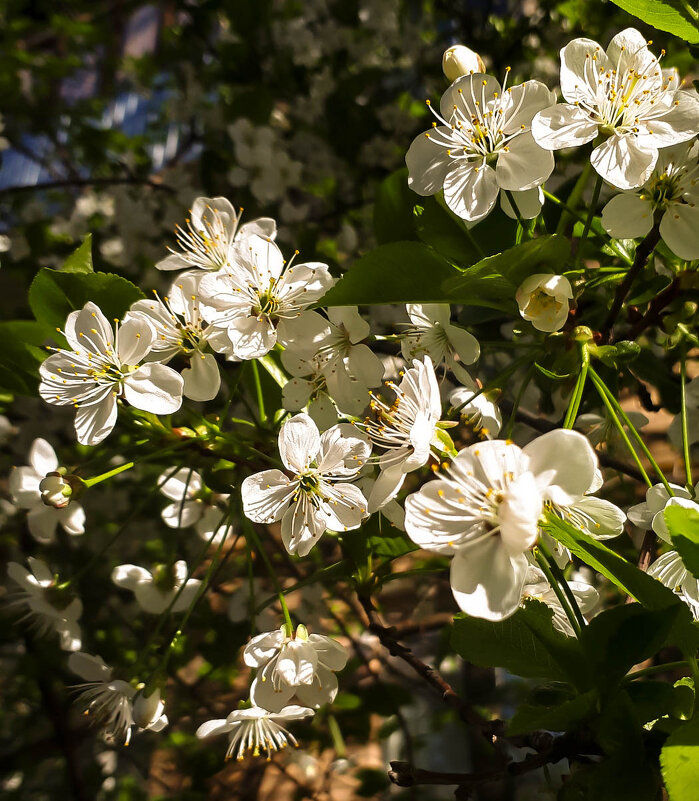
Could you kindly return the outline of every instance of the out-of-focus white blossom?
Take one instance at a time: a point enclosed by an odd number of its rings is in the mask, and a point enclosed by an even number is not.
[[[159,565],[151,572],[140,566],[129,564],[120,565],[114,568],[111,575],[112,581],[119,587],[132,591],[139,606],[146,612],[158,615],[164,613],[169,606],[172,613],[184,612],[192,602],[200,587],[202,581],[188,577],[189,573],[185,560],[179,560],[172,565]]]

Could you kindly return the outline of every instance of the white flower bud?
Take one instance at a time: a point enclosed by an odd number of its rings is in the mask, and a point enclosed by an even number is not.
[[[40,482],[39,487],[42,502],[46,505],[58,509],[66,508],[70,502],[72,493],[72,488],[60,473],[53,472],[46,475],[46,477]]]
[[[479,54],[464,45],[454,45],[446,50],[443,55],[442,62],[443,71],[446,77],[450,82],[454,82],[458,78],[471,73],[485,73],[485,65]]]
[[[161,698],[160,690],[156,688],[149,696],[145,696],[145,689],[140,690],[134,698],[133,709],[133,721],[140,729],[151,729],[158,731],[167,724],[167,719],[163,714],[164,704]]]
[[[571,285],[566,277],[553,274],[535,274],[525,279],[516,292],[516,300],[518,304],[521,316],[526,320],[530,321],[537,330],[545,332],[552,332],[560,330],[564,325],[569,313],[569,301],[573,296]]]

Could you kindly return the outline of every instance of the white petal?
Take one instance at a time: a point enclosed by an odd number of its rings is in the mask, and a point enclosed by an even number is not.
[[[639,140],[635,140],[632,135],[620,135],[614,134],[593,150],[590,159],[593,166],[600,176],[613,185],[623,190],[629,190],[642,186],[650,177],[657,159],[657,149],[643,147]]]
[[[520,216],[524,219],[534,219],[540,212],[544,202],[544,195],[541,187],[534,187],[534,188],[518,192],[513,192],[513,196]],[[511,219],[517,219],[517,215],[512,207],[508,196],[504,192],[500,194],[500,203],[503,210]]]
[[[78,442],[84,445],[96,445],[105,439],[111,432],[117,420],[117,404],[115,395],[110,390],[103,400],[91,406],[81,406],[76,410],[75,427]]]
[[[266,354],[275,346],[277,339],[277,333],[271,321],[266,317],[249,316],[249,317],[236,319],[234,323],[228,328],[228,336],[232,344],[233,352],[238,359],[247,360],[260,357]]]
[[[536,80],[528,80],[521,84],[511,87],[505,94],[503,98],[503,120],[502,129],[505,134],[511,134],[522,130],[522,125],[529,129],[533,118],[536,113],[556,103],[556,95],[542,83]]]
[[[447,122],[451,122],[451,118],[454,113],[454,106],[467,112],[467,117],[479,116],[485,106],[497,96],[502,96],[501,86],[498,80],[492,76],[481,73],[463,76],[454,81],[444,93],[440,102],[440,113]]]
[[[499,190],[495,171],[483,161],[480,166],[471,164],[452,168],[446,176],[444,186],[444,198],[447,205],[455,214],[463,219],[474,222],[482,219],[490,213],[497,199]]]
[[[596,71],[610,69],[610,62],[606,55],[597,42],[586,38],[577,38],[568,43],[560,52],[561,68],[560,73],[560,81],[561,91],[566,101],[572,105],[581,100],[596,104]]]
[[[593,483],[597,466],[597,458],[588,441],[581,433],[570,430],[558,429],[539,436],[523,448],[524,453],[529,459],[529,470],[536,476],[539,487],[545,497],[557,503],[571,503],[584,495]]]
[[[111,680],[112,671],[99,656],[94,656],[84,652],[72,653],[68,660],[68,666],[71,671],[85,680],[89,682],[107,682]]]
[[[450,168],[451,160],[444,147],[433,142],[430,137],[430,132],[419,134],[413,141],[407,153],[405,158],[409,173],[408,184],[411,189],[418,194],[424,196],[432,195],[441,190],[444,185],[446,175]],[[440,125],[434,133],[435,137],[439,136],[440,140],[451,135],[451,129]]]
[[[209,507],[201,500],[186,500],[180,499],[166,506],[161,512],[161,517],[164,523],[171,528],[185,528],[194,525],[200,520],[205,511]]]
[[[303,685],[296,688],[296,697],[304,706],[316,709],[326,704],[332,703],[337,695],[338,687],[338,681],[334,673],[319,665],[313,681],[310,685]]]
[[[125,399],[136,408],[159,415],[173,413],[181,407],[184,383],[182,378],[176,371],[165,365],[157,363],[149,363],[143,365],[124,380],[123,390]]]
[[[355,426],[346,423],[336,425],[321,435],[319,445],[318,472],[324,475],[347,476],[347,477],[355,475],[365,463],[371,452],[371,444],[367,436]]]
[[[305,407],[308,403],[312,392],[314,388],[314,384],[310,381],[299,378],[292,378],[286,383],[282,389],[282,402],[283,408],[289,411],[299,411]]]
[[[597,539],[605,539],[618,536],[623,533],[626,516],[623,511],[609,501],[591,496],[585,496],[575,503],[573,508],[582,511],[585,516],[592,518],[593,522],[586,525],[588,532]]]
[[[647,120],[641,127],[642,132],[639,137],[647,147],[661,148],[690,140],[699,132],[699,98],[695,92],[682,90],[675,93],[674,102],[669,112],[660,117]]]
[[[244,480],[241,486],[241,493],[245,515],[254,522],[266,523],[275,522],[281,519],[296,489],[296,482],[291,482],[284,473],[278,470],[267,470],[248,477]]]
[[[13,502],[21,508],[28,509],[33,507],[40,503],[44,504],[41,500],[39,487],[42,477],[35,472],[34,468],[27,466],[13,467],[10,473],[9,480],[9,489],[12,496]]]
[[[532,122],[531,132],[537,144],[544,149],[551,150],[579,146],[593,140],[597,134],[598,128],[596,123],[592,122],[584,111],[576,106],[565,104],[557,104],[537,113]]]
[[[83,534],[85,530],[85,524],[86,516],[84,510],[81,505],[75,502],[71,502],[66,508],[56,510],[59,523],[68,534],[73,536]]]
[[[653,207],[651,202],[634,193],[623,193],[615,196],[605,205],[601,215],[602,225],[610,236],[619,239],[630,239],[642,237],[649,233],[653,225]]]
[[[42,505],[30,510],[27,515],[27,525],[32,536],[39,542],[44,543],[48,543],[54,541],[56,527],[58,523],[58,519],[57,510]]]
[[[104,354],[110,349],[113,342],[113,332],[112,327],[96,304],[90,301],[82,309],[70,313],[66,321],[65,330],[66,337],[73,350],[81,351],[86,349],[90,352]]]
[[[266,664],[276,655],[286,638],[283,628],[276,630],[262,633],[251,638],[244,650],[244,663],[250,667],[261,668]]]
[[[127,320],[117,328],[116,350],[119,360],[122,364],[133,365],[140,363],[150,350],[154,335],[154,329],[145,319],[133,317]]]
[[[54,450],[50,444],[42,438],[38,438],[33,441],[28,458],[30,464],[37,474],[43,477],[50,472],[56,471],[58,467],[58,461]]]
[[[214,399],[218,393],[221,381],[220,371],[215,357],[211,353],[203,354],[195,352],[191,355],[190,367],[183,369],[181,374],[183,379],[183,395],[195,401],[208,401]]]
[[[301,412],[283,424],[279,433],[279,450],[282,461],[289,470],[299,474],[307,470],[318,454],[320,449],[320,435],[316,425],[309,415]]]
[[[229,732],[235,727],[228,723],[226,719],[219,719],[207,721],[199,726],[195,733],[195,736],[200,739],[212,736],[215,736]]]
[[[135,590],[139,583],[153,581],[153,577],[149,571],[142,567],[130,564],[124,564],[114,568],[111,575],[111,580],[118,586],[132,591]]]
[[[285,547],[289,553],[301,556],[306,556],[326,530],[327,526],[326,519],[322,511],[309,502],[305,493],[301,492],[297,501],[291,505],[282,518],[281,525],[281,536]]]
[[[395,497],[400,490],[405,479],[406,474],[403,470],[402,463],[399,462],[384,469],[382,469],[372,488],[367,504],[368,511],[372,513],[380,509]]]
[[[660,235],[670,249],[681,259],[692,260],[699,258],[699,207],[687,205],[672,204],[662,217],[660,225]]]
[[[168,478],[164,480],[170,471],[166,471],[160,475],[157,482],[163,495],[171,500],[178,501],[185,497],[190,499],[203,488],[203,483],[200,475],[194,470],[183,466]]]
[[[497,162],[496,171],[497,183],[503,189],[518,191],[529,189],[540,185],[550,176],[554,167],[554,158],[552,152],[544,149],[537,144],[530,131],[514,137],[508,144],[507,149],[500,151]]]

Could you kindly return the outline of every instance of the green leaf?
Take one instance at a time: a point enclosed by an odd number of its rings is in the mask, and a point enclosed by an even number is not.
[[[328,293],[318,302],[318,306],[368,305],[417,302],[448,302],[440,287],[442,283],[455,275],[457,271],[449,262],[427,246],[418,242],[401,241],[382,245],[358,259]]]
[[[89,301],[93,301],[102,311],[107,319],[121,318],[134,302],[145,297],[139,288],[123,277],[111,273],[91,272],[65,272],[42,268],[35,277],[29,289],[29,303],[33,313],[38,321],[54,330],[58,328],[62,329],[69,314],[73,311],[81,308]]]
[[[699,717],[680,727],[669,736],[660,754],[660,762],[663,778],[671,801],[696,801],[699,784]]]
[[[507,731],[507,736],[513,736],[541,729],[554,732],[570,730],[579,723],[586,719],[595,711],[597,695],[595,691],[589,691],[555,706],[548,706],[525,704],[519,706],[508,726]]]
[[[36,395],[39,381],[39,366],[48,354],[42,346],[51,335],[47,327],[35,321],[16,320],[0,323],[0,340],[3,344],[3,354],[0,366],[0,389],[10,393],[28,396]]]
[[[667,682],[642,680],[644,681],[634,681],[626,683],[625,688],[634,708],[636,716],[641,724],[661,718],[673,709],[676,705],[673,688]]]
[[[66,260],[60,268],[60,271],[66,273],[93,273],[92,250],[92,234],[87,234],[83,242]]]
[[[470,305],[484,306],[516,312],[515,292],[524,279],[535,273],[561,273],[570,253],[570,244],[566,238],[555,235],[549,235],[519,244],[503,252],[483,259],[445,283],[443,288],[449,300]]]
[[[696,509],[683,507],[678,505],[668,505],[664,511],[664,518],[674,546],[682,559],[685,566],[695,577],[699,577],[699,513]]]
[[[374,209],[374,230],[378,244],[385,244],[391,242],[417,239],[414,223],[413,208],[418,196],[408,188],[408,173],[407,168],[403,168],[386,177],[378,187],[376,191]]]
[[[668,32],[683,39],[692,44],[699,44],[699,15],[691,0],[613,0],[614,3],[628,13],[638,18],[657,29]]]
[[[510,618],[497,622],[461,615],[455,618],[452,636],[452,646],[465,660],[482,667],[503,667],[512,673],[522,676],[544,678],[569,682],[588,690],[589,684],[584,653],[576,639],[569,638],[552,627],[552,612],[543,602],[529,601]]]

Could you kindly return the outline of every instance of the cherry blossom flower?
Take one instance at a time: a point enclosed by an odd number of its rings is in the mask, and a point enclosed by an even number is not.
[[[548,333],[560,330],[566,322],[569,312],[569,302],[573,297],[572,288],[568,279],[564,276],[552,274],[533,274],[524,280],[517,290],[515,296],[521,316],[526,320],[531,322],[535,329]]]
[[[322,705],[333,701],[337,693],[338,683],[334,673],[344,668],[348,658],[345,648],[327,635],[309,634],[305,626],[299,624],[295,633],[289,634],[285,624],[279,630],[264,633],[252,638],[244,650],[244,660],[247,665],[260,670],[251,689],[251,699],[254,704],[273,712],[279,712],[294,697],[304,706],[317,709]]]
[[[144,320],[131,319],[117,326],[116,334],[98,307],[89,301],[81,310],[72,312],[67,319],[64,333],[71,350],[57,349],[40,367],[41,383],[39,389],[41,397],[48,403],[61,406],[72,405],[76,408],[75,426],[78,442],[85,445],[96,445],[105,439],[115,426],[117,415],[117,397],[121,397],[136,408],[156,414],[168,414],[179,410],[182,401],[183,379],[176,371],[160,363],[140,364],[150,351],[155,335],[152,327]]]
[[[256,757],[263,751],[269,762],[272,752],[284,749],[290,743],[298,747],[298,741],[282,724],[312,716],[315,711],[300,706],[290,705],[274,713],[256,706],[231,712],[226,719],[211,720],[204,723],[196,730],[196,736],[200,739],[225,733],[229,735],[229,745],[226,755],[227,760],[234,756],[241,762],[249,751]]]
[[[602,224],[609,235],[619,239],[629,239],[646,236],[651,230],[656,219],[660,218],[659,232],[662,238],[669,248],[681,259],[691,260],[699,258],[699,161],[699,143],[695,140],[660,150],[654,170],[640,191],[623,193],[612,198],[603,209],[601,218]]]
[[[232,525],[227,519],[225,506],[230,496],[226,494],[214,493],[206,487],[199,473],[191,468],[182,467],[173,472],[172,468],[163,472],[159,477],[157,483],[162,494],[172,502],[161,511],[161,517],[164,523],[171,528],[185,528],[193,525],[200,538],[216,546],[232,531]]]
[[[32,444],[28,457],[30,465],[12,468],[9,479],[9,488],[14,503],[19,507],[27,510],[27,524],[30,532],[35,539],[45,544],[54,541],[56,528],[59,524],[68,534],[79,535],[84,533],[85,514],[81,505],[68,496],[66,505],[45,504],[43,495],[47,490],[47,485],[41,486],[47,475],[56,473],[59,466],[55,452],[49,443],[41,438],[37,438]]]
[[[54,630],[59,636],[60,646],[65,651],[78,651],[81,646],[81,631],[78,621],[82,613],[82,603],[67,587],[61,586],[57,578],[42,560],[28,556],[29,571],[17,562],[9,562],[7,570],[8,576],[21,588],[17,598],[12,601],[13,605],[23,607],[25,613],[22,619],[27,621],[36,628],[40,635]]]
[[[206,310],[208,321],[226,334],[230,343],[230,352],[236,359],[251,359],[260,357],[273,348],[278,339],[282,344],[288,339],[304,339],[311,352],[320,332],[310,330],[318,314],[299,320],[301,312],[324,295],[334,282],[326,265],[318,262],[301,264],[286,263],[277,245],[268,239],[253,234],[237,249],[235,259],[227,266],[217,272],[205,275],[200,284],[200,293],[203,301],[212,311]]]
[[[419,547],[453,556],[451,571],[452,590],[459,607],[468,614],[492,620],[501,620],[513,614],[519,605],[529,565],[526,552],[537,542],[540,518],[547,504],[568,508],[578,502],[594,483],[597,458],[585,438],[576,432],[560,429],[542,435],[523,448],[500,440],[484,441],[461,450],[444,473],[407,498],[405,524],[408,535]]]
[[[187,220],[187,229],[176,226],[175,231],[181,253],[169,248],[171,255],[157,263],[156,267],[161,270],[180,270],[194,267],[203,270],[218,270],[230,265],[231,253],[235,244],[242,242],[251,235],[257,235],[272,239],[276,237],[276,222],[270,218],[260,218],[239,227],[240,216],[226,198],[222,197],[209,198],[201,197],[195,200]]]
[[[530,565],[527,572],[524,586],[522,592],[522,600],[534,599],[545,603],[553,612],[552,623],[554,627],[568,636],[575,636],[574,630],[556,594],[552,588],[543,572],[537,567]],[[586,615],[592,611],[599,601],[599,594],[593,586],[581,581],[569,580],[568,584],[582,614]]]
[[[565,103],[553,105],[539,112],[530,124],[533,137],[541,147],[551,150],[582,145],[601,135],[604,141],[592,150],[591,163],[600,176],[614,186],[626,190],[642,186],[649,178],[656,164],[659,149],[692,139],[699,131],[699,97],[694,91],[680,91],[676,70],[663,73],[657,58],[649,51],[645,38],[635,29],[629,28],[615,35],[605,53],[597,42],[584,38],[574,39],[561,50],[560,84]]]
[[[394,498],[403,484],[406,474],[425,465],[429,459],[433,449],[441,452],[444,444],[439,437],[437,428],[442,410],[440,394],[432,362],[428,355],[422,361],[415,359],[412,367],[405,372],[400,383],[386,382],[386,386],[394,392],[396,397],[391,406],[373,394],[371,406],[376,415],[376,420],[366,419],[364,426],[372,442],[384,450],[376,459],[381,471],[372,489],[369,501],[369,509],[372,514]]]
[[[108,741],[127,745],[130,741],[133,727],[136,722],[134,718],[134,704],[138,690],[126,681],[113,678],[113,672],[100,657],[81,652],[70,654],[68,662],[69,669],[85,681],[74,688],[78,693],[76,703],[84,708],[84,714],[92,716],[95,721],[103,730]],[[162,704],[158,696],[158,704],[152,703],[153,697],[149,699],[150,703],[142,702],[138,710],[139,728],[159,732],[167,725],[168,719],[162,712]],[[151,709],[151,717],[147,719],[146,709]]]
[[[542,83],[533,80],[506,89],[509,67],[503,86],[493,77],[479,72],[458,78],[447,90],[440,101],[440,114],[430,107],[437,120],[432,130],[419,135],[413,142],[406,156],[410,187],[420,195],[433,195],[443,188],[445,202],[454,213],[469,222],[475,223],[491,213],[501,189],[513,192],[521,214],[529,218],[537,215],[540,208],[538,187],[548,178],[554,167],[553,155],[535,142],[530,129],[534,115],[554,102],[555,95]],[[512,215],[509,205],[503,208]]]
[[[282,388],[282,407],[288,411],[293,412],[305,410],[314,421],[320,430],[327,429],[336,423],[340,413],[328,391],[326,378],[320,360],[315,357],[308,358],[296,352],[289,346],[281,353],[281,361],[284,368],[291,376]],[[358,394],[356,400],[357,406],[361,401]],[[365,395],[364,400],[365,406],[367,399]]]
[[[451,322],[451,309],[449,304],[408,304],[405,309],[413,325],[402,335],[401,348],[403,356],[408,362],[428,354],[436,369],[443,361],[460,381],[465,376],[470,379],[469,373],[460,365],[474,363],[480,355],[480,347],[476,338],[467,331]]]
[[[355,478],[370,455],[371,446],[367,437],[350,424],[339,424],[321,434],[313,421],[307,414],[301,413],[291,418],[281,427],[279,435],[279,449],[282,462],[293,477],[289,477],[280,470],[266,470],[248,477],[243,482],[241,489],[244,512],[249,519],[259,523],[281,522],[281,537],[289,553],[306,556],[325,530],[344,531],[357,528],[368,514],[366,499],[357,487],[348,482]]]
[[[157,294],[153,300],[140,300],[133,304],[125,319],[145,319],[154,329],[156,334],[147,360],[166,364],[176,356],[183,356],[190,364],[181,371],[184,384],[183,395],[195,401],[206,401],[214,399],[220,388],[221,378],[215,356],[207,351],[207,346],[227,348],[227,338],[222,339],[220,330],[206,323],[202,317],[198,292],[201,275],[191,271],[179,276],[170,288],[168,295],[161,299]]]
[[[651,564],[647,571],[650,576],[654,577],[680,597],[685,604],[690,608],[695,620],[699,620],[699,580],[688,571],[677,551],[671,550],[663,554]]]
[[[452,408],[458,410],[463,420],[477,432],[490,440],[498,434],[502,425],[502,416],[497,404],[492,401],[487,393],[479,391],[482,390],[470,376],[463,376],[461,380],[464,386],[456,388],[449,396],[449,402]]]
[[[644,530],[652,529],[656,534],[669,543],[670,539],[664,517],[664,511],[668,504],[676,505],[681,501],[691,501],[692,497],[686,488],[672,483],[668,483],[675,496],[670,495],[663,484],[659,483],[647,489],[645,501],[629,508],[627,512],[628,518],[633,524]],[[699,482],[694,489],[694,498],[699,492]]]
[[[189,572],[185,560],[179,560],[172,565],[159,565],[151,572],[142,567],[130,564],[119,565],[112,570],[111,579],[117,586],[132,591],[139,606],[146,612],[153,614],[162,614],[172,604],[170,611],[176,613],[186,610],[193,600],[201,585],[201,580],[188,578]]]

